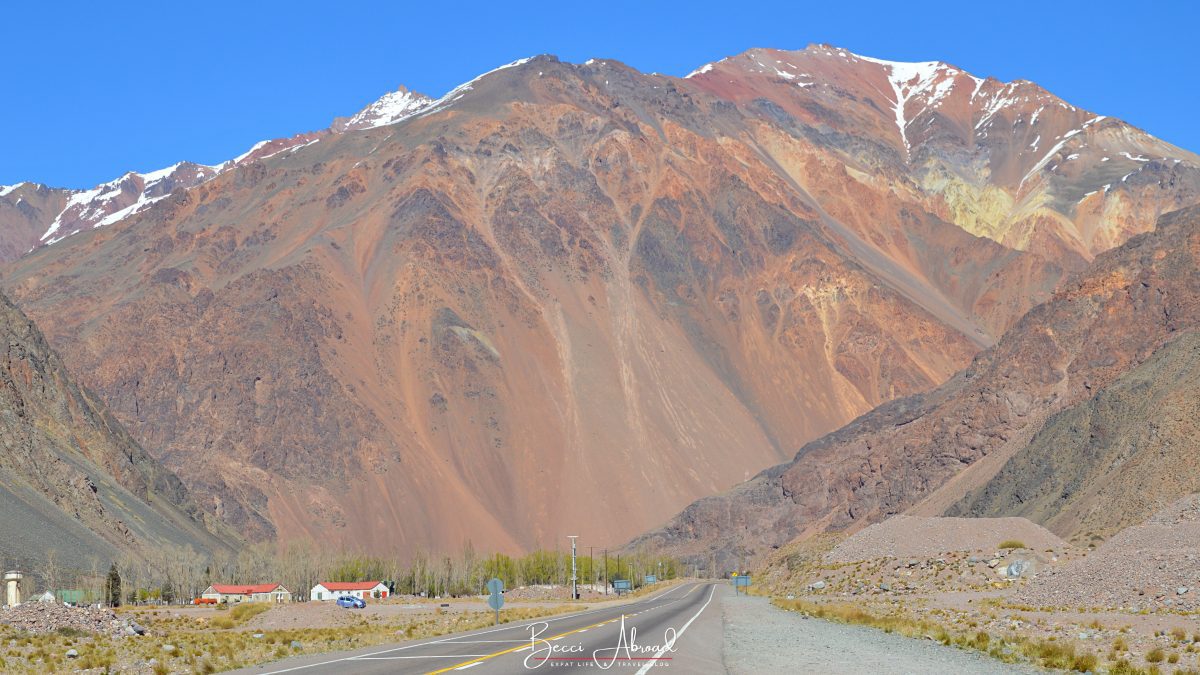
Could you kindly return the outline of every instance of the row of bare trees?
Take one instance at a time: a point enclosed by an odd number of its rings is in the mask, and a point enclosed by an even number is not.
[[[539,584],[567,585],[571,575],[570,552],[541,550],[518,557],[496,554],[480,554],[468,543],[458,555],[433,555],[419,551],[403,556],[377,556],[302,543],[249,545],[236,552],[219,551],[208,556],[185,546],[161,545],[146,549],[141,555],[126,554],[113,563],[120,578],[121,602],[127,604],[186,603],[199,596],[211,583],[239,584],[280,582],[299,599],[307,598],[309,590],[319,582],[378,580],[393,583],[395,593],[438,597],[481,594],[488,579],[499,576],[509,588]],[[581,556],[575,561],[579,584],[607,584],[616,579],[629,579],[637,587],[648,573],[665,580],[677,576],[680,569],[675,559],[645,554]],[[40,589],[71,589],[82,595],[85,602],[103,602],[110,586],[110,565],[94,558],[82,569],[66,566],[52,550],[36,569]]]

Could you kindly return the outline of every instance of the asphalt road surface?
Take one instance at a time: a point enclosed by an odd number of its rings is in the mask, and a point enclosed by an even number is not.
[[[526,673],[582,669],[639,674],[650,672],[701,673],[724,672],[721,653],[723,637],[720,603],[722,596],[733,593],[728,584],[707,582],[680,585],[644,599],[617,606],[511,624],[438,638],[336,653],[293,658],[236,671],[241,673],[314,675],[329,673],[375,674],[448,673],[470,670],[471,675]]]

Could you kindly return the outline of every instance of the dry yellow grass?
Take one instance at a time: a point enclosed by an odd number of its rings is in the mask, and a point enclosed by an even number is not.
[[[155,659],[154,673],[196,672],[201,673],[219,672],[272,661],[295,654],[312,654],[436,636],[486,627],[493,623],[492,612],[429,613],[421,617],[401,622],[373,622],[362,620],[352,625],[334,628],[308,628],[262,631],[257,639],[251,631],[237,629],[246,621],[271,607],[247,603],[211,620],[185,616],[159,616],[137,611],[126,611],[150,631],[145,637],[115,639],[96,635],[32,635],[10,631],[0,634],[0,643],[8,646],[0,655],[0,673],[65,673],[88,669],[129,670],[132,665]],[[580,606],[564,605],[543,607],[514,607],[501,611],[502,623],[521,621],[578,610]],[[77,649],[78,658],[67,660],[66,651]]]

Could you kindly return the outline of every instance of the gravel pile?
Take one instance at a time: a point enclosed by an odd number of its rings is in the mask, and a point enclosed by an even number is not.
[[[919,517],[898,515],[868,527],[840,543],[826,557],[827,562],[855,562],[880,558],[931,557],[950,552],[976,552],[995,553],[999,544],[1007,540],[1018,540],[1028,548],[1038,551],[1066,549],[1067,544],[1048,530],[1026,519],[1017,517],[995,518],[971,518]]]
[[[1092,607],[1200,611],[1200,498],[1191,496],[1172,505],[1143,524],[1125,529],[1088,556],[1043,573],[1035,582],[1015,596],[1016,601],[1037,607]]]
[[[114,612],[108,609],[80,608],[68,607],[57,603],[29,602],[17,606],[0,608],[0,622],[27,632],[37,634],[53,633],[61,629],[70,629],[92,633],[106,634],[116,637],[142,632],[140,627],[118,618]]]

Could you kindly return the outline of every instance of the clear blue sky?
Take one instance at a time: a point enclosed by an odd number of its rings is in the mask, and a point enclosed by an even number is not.
[[[68,187],[89,187],[130,170],[151,171],[184,159],[212,164],[239,154],[256,141],[326,127],[334,116],[350,114],[401,83],[433,96],[498,65],[532,54],[551,53],[574,63],[592,57],[615,58],[642,70],[682,76],[701,64],[754,47],[801,48],[812,42],[827,42],[866,55],[895,60],[946,60],[981,76],[1032,79],[1076,105],[1124,119],[1184,148],[1200,152],[1199,10],[1179,1],[986,3],[897,0],[873,6],[863,2],[613,2],[602,0],[543,2],[265,2],[242,0],[235,2],[86,3],[12,2],[0,9],[0,185],[27,180]]]

